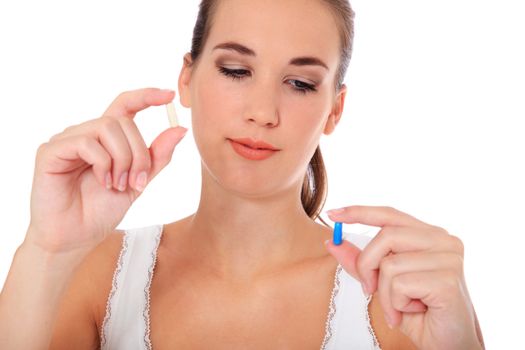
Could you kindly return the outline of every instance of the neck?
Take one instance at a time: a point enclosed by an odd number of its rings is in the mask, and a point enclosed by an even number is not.
[[[188,237],[199,262],[222,278],[235,279],[253,279],[260,275],[274,272],[310,257],[319,257],[319,252],[326,253],[319,232],[321,226],[313,221],[304,211],[300,198],[302,183],[297,184],[283,191],[264,197],[248,197],[225,189],[203,174],[203,184],[198,210],[190,219],[187,227]]]

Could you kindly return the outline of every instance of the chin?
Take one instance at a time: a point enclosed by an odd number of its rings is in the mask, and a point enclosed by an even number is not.
[[[203,147],[201,154],[203,177],[203,181],[210,182],[210,186],[218,185],[224,190],[246,198],[261,198],[274,196],[280,193],[288,192],[294,189],[299,181],[302,183],[304,176],[304,172],[294,168],[294,164],[280,164],[283,160],[281,159],[276,162],[270,158],[262,161],[247,161],[238,157],[232,150],[229,142],[225,148],[217,147]]]
[[[211,187],[218,185],[224,191],[236,195],[242,198],[265,198],[272,197],[276,195],[290,190],[291,184],[284,182],[281,174],[275,172],[272,174],[257,172],[252,169],[248,171],[247,169],[229,169],[223,165],[217,168],[213,167],[211,170],[203,161],[203,177],[208,178],[204,182],[209,182]]]
[[[258,198],[271,196],[283,190],[283,184],[279,182],[279,178],[274,174],[271,178],[265,174],[254,174],[254,171],[238,171],[230,171],[211,173],[210,174],[215,181],[223,190],[234,193],[242,197],[253,198]]]

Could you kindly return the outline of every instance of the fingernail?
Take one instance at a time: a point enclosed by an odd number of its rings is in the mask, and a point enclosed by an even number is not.
[[[118,186],[118,190],[122,192],[125,190],[127,184],[128,172],[125,172],[121,175]]]
[[[324,242],[325,246],[329,246],[328,245],[330,241],[329,239]]]
[[[110,190],[112,187],[112,181],[111,174],[112,173],[108,172],[105,177],[105,185],[107,190]]]
[[[170,89],[163,89],[159,91],[163,92],[170,93],[176,92],[174,90]]]
[[[136,183],[136,189],[141,192],[143,191],[146,185],[147,181],[147,173],[144,171],[143,171],[137,176]]]
[[[336,215],[340,214],[344,212],[344,208],[340,208],[338,209],[334,209],[326,211],[327,214],[330,215]]]

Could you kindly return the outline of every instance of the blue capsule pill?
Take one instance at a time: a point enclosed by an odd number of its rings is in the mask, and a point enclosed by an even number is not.
[[[333,236],[333,241],[334,245],[338,245],[342,244],[342,223],[340,222],[336,222],[334,227]]]

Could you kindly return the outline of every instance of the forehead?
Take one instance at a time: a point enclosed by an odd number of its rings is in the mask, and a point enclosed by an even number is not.
[[[258,57],[281,57],[286,61],[292,57],[309,55],[318,57],[328,64],[331,70],[335,70],[339,56],[339,33],[333,16],[326,4],[319,0],[219,0],[219,4],[213,19],[213,24],[206,45],[207,50],[211,50],[216,44],[227,41],[233,41],[238,42],[254,50]]]

